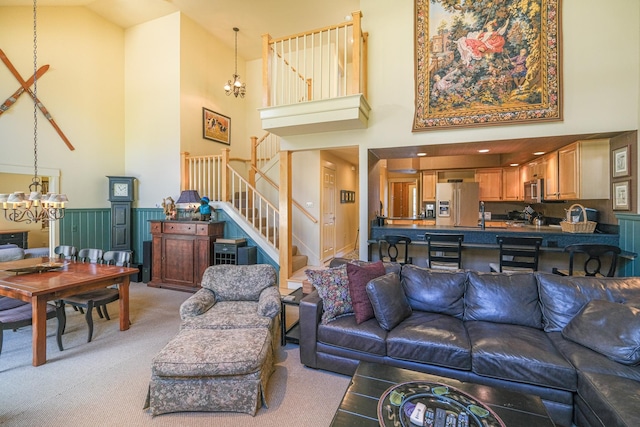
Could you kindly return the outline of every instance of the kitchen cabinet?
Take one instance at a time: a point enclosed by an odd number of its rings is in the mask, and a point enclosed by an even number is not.
[[[559,199],[564,200],[593,199],[610,199],[609,182],[610,171],[609,152],[609,139],[592,140],[578,141],[563,148],[558,151],[558,183]]]
[[[213,264],[214,243],[217,238],[224,236],[224,221],[209,222],[199,221],[173,221],[151,220],[152,246],[152,276],[148,286],[195,292],[200,288],[201,279],[206,268]]]
[[[519,167],[508,167],[502,169],[503,196],[502,200],[509,201],[513,201],[522,200],[523,198],[521,194],[522,185],[521,184],[521,172]]]
[[[544,193],[543,198],[547,200],[559,200],[558,179],[558,152],[555,151],[544,156],[543,163],[545,168],[544,179]]]
[[[422,201],[436,201],[436,190],[437,176],[435,171],[423,171],[422,174]]]
[[[498,169],[477,169],[475,175],[475,181],[479,183],[479,199],[482,201],[498,201],[502,200],[502,181],[503,183],[502,168]]]

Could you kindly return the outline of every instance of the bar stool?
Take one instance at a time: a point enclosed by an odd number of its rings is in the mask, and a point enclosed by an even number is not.
[[[565,247],[564,251],[569,253],[569,270],[560,270],[554,267],[552,273],[566,276],[589,276],[612,277],[615,275],[617,264],[617,259],[622,250],[619,247],[611,245],[584,243],[586,244],[573,244]],[[583,267],[583,271],[574,271],[574,254],[585,254],[588,256]],[[604,264],[610,266],[606,274],[601,273],[601,269],[603,265],[604,260]]]
[[[427,267],[434,269],[445,269],[449,270],[462,269],[461,265],[462,243],[465,235],[460,234],[452,234],[426,233],[425,238],[428,248],[428,254]]]
[[[379,256],[381,261],[392,262],[396,262],[402,265],[412,263],[412,259],[409,255],[409,245],[411,241],[410,237],[399,235],[383,235],[378,241]]]
[[[538,267],[539,249],[543,239],[540,237],[517,237],[497,236],[497,241],[500,253],[499,263],[489,263],[491,271],[497,272],[510,271],[537,271]]]

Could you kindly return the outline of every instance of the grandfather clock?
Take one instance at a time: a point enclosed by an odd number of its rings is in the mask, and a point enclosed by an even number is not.
[[[109,200],[111,203],[111,250],[132,250],[132,226],[131,221],[132,202],[134,199],[133,185],[134,177],[108,176],[109,182]]]

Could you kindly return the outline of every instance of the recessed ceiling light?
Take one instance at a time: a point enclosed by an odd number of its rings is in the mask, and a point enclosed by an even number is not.
[[[515,167],[520,165],[517,163],[511,163],[510,166]]]
[[[418,152],[417,155],[418,157],[422,157],[427,155],[427,153],[423,152]]]
[[[535,152],[532,154],[537,156],[545,154],[545,152],[544,152],[538,151],[540,152]]]
[[[480,153],[486,153],[490,151],[489,149],[481,149],[477,151]]]

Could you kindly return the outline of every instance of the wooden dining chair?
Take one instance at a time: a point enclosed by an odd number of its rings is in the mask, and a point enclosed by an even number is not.
[[[67,304],[78,310],[84,314],[88,327],[88,338],[87,342],[91,342],[93,331],[93,308],[95,307],[100,318],[104,318],[110,320],[106,306],[109,303],[119,299],[119,290],[116,288],[103,288],[74,295],[64,298],[61,302],[62,307]],[[104,252],[100,249],[88,248],[83,248],[78,253],[77,258],[79,262],[100,263],[104,262],[111,263],[115,263],[115,259],[122,265],[130,265],[131,251],[124,251],[127,255],[114,254],[115,251]],[[108,260],[105,261],[105,255]]]
[[[543,239],[540,237],[521,237],[497,236],[497,242],[499,246],[499,263],[489,263],[491,271],[497,272],[516,271],[538,271],[539,250]]]
[[[384,235],[378,240],[379,256],[380,260],[388,262],[396,262],[403,265],[412,263],[412,259],[409,255],[409,245],[411,241],[410,237],[399,235]]]
[[[553,273],[566,276],[587,276],[614,277],[617,268],[618,256],[621,252],[620,248],[614,245],[610,245],[591,243],[584,243],[582,244],[573,244],[565,247],[564,251],[569,253],[569,270],[564,270],[553,268]],[[576,270],[574,266],[576,255],[584,254],[585,259],[582,270]],[[608,268],[605,274],[601,270],[603,266]]]
[[[434,269],[443,269],[450,270],[461,269],[462,262],[462,243],[464,239],[464,234],[458,234],[425,233],[425,241],[427,242],[428,252],[427,267]]]

